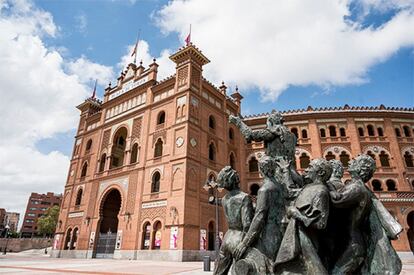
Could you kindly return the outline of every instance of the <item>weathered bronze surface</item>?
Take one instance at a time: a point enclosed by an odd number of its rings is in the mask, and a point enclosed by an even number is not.
[[[344,170],[341,162],[336,160],[313,159],[302,175],[297,172],[294,163],[296,138],[283,123],[283,117],[279,112],[272,112],[267,121],[267,127],[262,130],[252,130],[238,118],[230,115],[229,121],[237,126],[247,141],[264,141],[266,150],[264,155],[259,161],[259,168],[263,181],[256,198],[257,204],[254,210],[251,198],[239,188],[240,181],[237,172],[227,165],[218,175],[218,184],[227,190],[222,202],[229,229],[226,233],[220,251],[220,258],[213,274],[376,274],[400,274],[402,264],[390,241],[397,238],[403,229],[365,184],[370,180],[375,170],[375,162],[369,155],[361,155],[349,162],[348,170],[352,180],[346,184],[342,181]]]

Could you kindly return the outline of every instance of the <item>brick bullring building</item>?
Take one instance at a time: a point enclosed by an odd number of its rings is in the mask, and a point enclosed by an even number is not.
[[[240,114],[242,97],[237,90],[229,94],[224,84],[217,88],[202,77],[202,67],[210,61],[196,47],[190,45],[181,49],[169,58],[176,63],[176,73],[163,81],[157,81],[157,65],[155,61],[146,68],[132,64],[121,74],[115,87],[107,86],[103,102],[92,98],[79,105],[80,120],[66,184],[54,245],[53,256],[58,257],[112,257],[117,258],[187,260],[198,259],[214,248],[215,225],[215,207],[208,202],[209,193],[203,189],[204,181],[215,177],[224,165],[231,165],[240,172],[243,190],[255,196],[260,185],[257,161],[264,150],[262,143],[246,143],[237,129],[228,123],[228,114]],[[350,107],[346,105],[340,108],[309,109],[284,112],[285,123],[298,138],[296,165],[301,173],[311,159],[321,157],[340,159],[347,167],[348,160],[363,152],[375,157],[378,168],[369,185],[403,226],[405,230],[394,244],[398,250],[410,251],[409,239],[413,241],[414,217],[414,169],[413,165],[414,145],[414,109],[375,107]],[[244,122],[253,128],[264,128],[267,114],[244,117]],[[225,231],[225,222],[220,209],[219,232]],[[345,172],[345,179],[350,178]]]

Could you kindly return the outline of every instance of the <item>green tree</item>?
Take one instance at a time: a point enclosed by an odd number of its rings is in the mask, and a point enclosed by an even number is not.
[[[38,229],[40,234],[46,236],[51,236],[54,234],[58,220],[59,214],[59,210],[60,210],[59,206],[52,206],[54,207],[50,207],[44,215],[38,219]]]

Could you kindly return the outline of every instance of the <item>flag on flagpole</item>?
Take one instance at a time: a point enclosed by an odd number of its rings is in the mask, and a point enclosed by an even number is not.
[[[93,91],[91,98],[94,99],[96,95],[97,80],[98,79],[96,79]]]
[[[189,46],[191,42],[191,23],[190,26],[190,31],[188,35],[185,40],[186,44],[186,46]]]
[[[135,46],[133,51],[131,55],[131,57],[134,56],[134,64],[136,64],[137,55],[138,45],[140,37],[141,29],[139,29],[139,31]]]

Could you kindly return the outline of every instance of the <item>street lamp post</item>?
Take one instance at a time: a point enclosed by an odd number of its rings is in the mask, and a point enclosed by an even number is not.
[[[6,255],[7,251],[8,239],[8,232],[10,228],[11,227],[7,224],[5,227],[5,232],[6,242],[5,247],[3,253],[3,255]]]
[[[219,256],[219,248],[220,244],[219,231],[219,207],[218,209],[219,204],[219,200],[218,193],[222,191],[222,188],[218,187],[218,184],[212,179],[208,179],[210,180],[207,180],[203,187],[206,191],[212,190],[213,195],[209,197],[209,203],[215,205],[215,218],[216,222],[215,225],[216,229],[215,240],[215,251],[216,257],[215,261],[217,265],[217,263]]]

